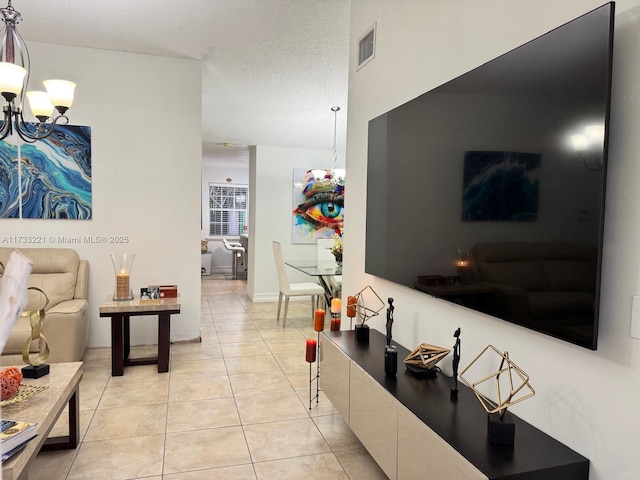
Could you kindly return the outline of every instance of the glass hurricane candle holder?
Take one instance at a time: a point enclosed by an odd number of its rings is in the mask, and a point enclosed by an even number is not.
[[[130,279],[133,263],[135,259],[135,254],[111,254],[110,256],[113,264],[115,276],[115,285],[113,297],[113,301],[120,301],[131,300],[134,298],[130,283]]]

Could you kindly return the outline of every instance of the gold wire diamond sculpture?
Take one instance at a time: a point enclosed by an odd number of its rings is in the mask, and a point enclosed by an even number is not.
[[[431,369],[443,358],[451,351],[447,349],[425,343],[422,343],[417,347],[404,359],[404,363],[413,366],[425,369]]]
[[[535,392],[529,383],[529,376],[520,368],[510,360],[508,352],[503,353],[493,346],[488,344],[480,353],[460,374],[460,380],[472,389],[485,410],[490,414],[495,413],[499,413],[502,418],[509,407],[535,395]],[[498,369],[492,373],[472,383],[466,380],[463,376],[484,354],[493,352],[499,356],[500,362]],[[495,378],[497,402],[491,399],[480,391],[477,387],[484,384]],[[504,395],[504,387],[505,382],[508,386],[508,395]],[[519,380],[519,384],[514,387],[514,374]],[[506,374],[506,383],[503,376],[501,379],[502,374]]]
[[[379,314],[379,313],[385,306],[384,302],[371,286],[368,285],[360,291],[354,296],[356,299],[356,309],[357,315],[361,320],[362,325],[370,318]]]

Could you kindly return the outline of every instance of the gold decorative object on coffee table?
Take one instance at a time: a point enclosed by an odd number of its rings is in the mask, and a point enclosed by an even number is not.
[[[29,385],[21,384],[19,388],[17,393],[8,399],[0,401],[0,407],[3,407],[26,400],[49,388],[48,386],[41,386]]]
[[[22,373],[25,378],[39,378],[49,373],[51,367],[45,362],[49,359],[50,350],[46,338],[42,332],[45,316],[45,309],[49,302],[49,298],[44,291],[36,287],[29,287],[29,290],[38,291],[44,296],[45,302],[41,309],[30,311],[24,311],[21,315],[30,319],[31,333],[22,350],[22,359],[28,365],[22,368]],[[35,360],[31,361],[29,353],[32,341],[39,341],[39,355]]]

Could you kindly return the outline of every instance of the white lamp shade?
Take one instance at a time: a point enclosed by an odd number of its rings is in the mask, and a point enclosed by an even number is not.
[[[346,176],[346,169],[337,168],[332,170],[332,174],[335,179],[340,181],[344,181]]]
[[[31,110],[36,117],[42,116],[49,117],[52,115],[54,108],[53,104],[47,92],[41,91],[30,91],[26,94],[30,104]]]
[[[70,108],[73,102],[74,91],[76,84],[73,82],[62,80],[47,80],[43,82],[53,105],[57,107],[63,107]]]
[[[323,180],[327,174],[327,170],[321,169],[312,169],[312,174],[314,177],[315,181],[319,182]]]
[[[0,62],[0,92],[5,93],[12,93],[18,95],[22,90],[24,78],[27,72],[23,67],[9,62]]]

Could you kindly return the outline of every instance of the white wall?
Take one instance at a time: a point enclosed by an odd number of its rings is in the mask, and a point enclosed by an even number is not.
[[[4,235],[46,235],[48,241],[43,247],[72,247],[90,263],[89,297],[90,347],[111,346],[109,319],[99,317],[99,304],[113,293],[114,275],[109,253],[136,253],[132,276],[134,292],[150,284],[178,284],[183,310],[172,322],[172,341],[198,339],[200,318],[200,277],[199,272],[201,133],[201,62],[35,43],[29,42],[32,69],[31,88],[38,89],[41,81],[47,78],[65,78],[77,82],[75,102],[69,113],[72,124],[89,125],[92,129],[92,171],[93,219],[85,221],[67,220],[0,219],[0,232]],[[132,322],[131,344],[157,344],[157,318],[137,316]],[[58,236],[79,236],[108,236],[116,235],[129,237],[127,243],[85,244],[64,244],[57,240]],[[20,247],[19,243],[2,245]]]
[[[254,302],[267,301],[278,301],[278,284],[272,248],[272,241],[280,241],[285,259],[300,260],[317,259],[317,248],[315,243],[310,245],[292,244],[293,180],[293,168],[332,168],[332,151],[321,150],[264,146],[257,146],[250,156],[250,244],[249,275],[247,287],[248,293]],[[309,276],[289,269],[290,280],[304,282],[313,281]],[[344,167],[343,155],[340,151],[336,167]],[[345,218],[349,216],[349,206],[345,206]],[[351,173],[347,170],[347,179]]]
[[[592,480],[630,480],[638,478],[637,446],[640,441],[640,415],[636,414],[640,400],[640,341],[629,338],[631,297],[638,293],[640,268],[640,195],[636,186],[640,177],[639,154],[640,103],[637,94],[640,65],[640,0],[617,1],[616,29],[604,257],[603,283],[598,351],[591,351],[518,327],[364,274],[364,252],[366,185],[367,121],[465,72],[602,4],[601,0],[566,0],[559,2],[533,0],[421,1],[351,0],[351,53],[347,156],[348,181],[345,200],[351,213],[346,224],[343,290],[347,296],[370,284],[382,298],[393,297],[395,309],[394,338],[409,349],[422,342],[451,347],[455,328],[462,327],[462,367],[467,365],[488,343],[509,352],[513,360],[529,374],[537,395],[510,410],[590,459]],[[377,41],[375,59],[356,73],[357,39],[377,21]],[[377,330],[384,331],[384,314],[370,322]],[[440,363],[450,370],[450,358]]]

